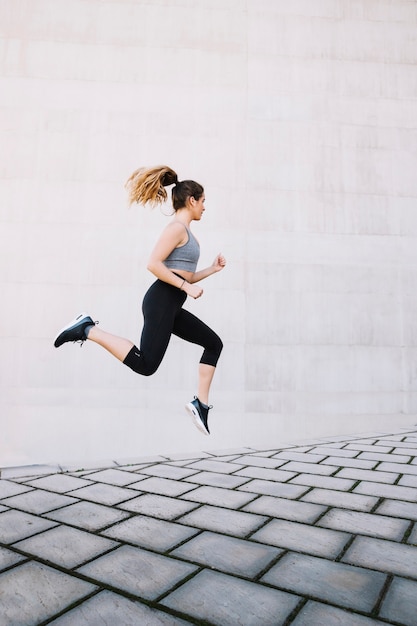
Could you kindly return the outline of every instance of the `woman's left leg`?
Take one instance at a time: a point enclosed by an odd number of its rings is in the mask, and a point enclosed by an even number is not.
[[[202,346],[204,350],[200,361],[198,373],[198,397],[201,402],[208,406],[209,398],[209,393],[218,360],[220,356],[223,346],[221,339],[214,331],[198,318],[187,310],[181,309],[176,316],[173,330],[173,334],[189,342]]]

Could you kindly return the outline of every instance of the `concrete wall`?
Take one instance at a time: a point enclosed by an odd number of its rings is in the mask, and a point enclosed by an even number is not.
[[[417,410],[417,185],[416,40],[417,2],[410,0],[60,0],[0,0],[0,164],[1,276],[0,347],[1,415],[0,464],[133,457],[150,453],[265,445],[306,437],[414,423]],[[174,339],[159,372],[152,378],[140,378],[94,345],[52,347],[55,332],[78,312],[86,309],[106,329],[138,342],[141,328],[140,301],[152,278],[145,268],[148,255],[167,218],[159,211],[127,206],[123,182],[135,167],[162,163],[172,165],[182,178],[194,178],[205,185],[207,212],[194,229],[202,244],[202,266],[221,251],[229,258],[227,270],[207,280],[203,298],[188,305],[223,336],[225,347],[213,388],[212,438],[204,439],[189,423],[181,407],[195,393],[199,349]]]

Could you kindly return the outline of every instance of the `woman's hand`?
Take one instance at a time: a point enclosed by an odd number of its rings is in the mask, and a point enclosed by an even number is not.
[[[212,266],[213,267],[215,272],[221,271],[224,268],[226,264],[226,260],[224,256],[220,253],[219,253],[214,260]]]
[[[192,284],[186,281],[182,287],[182,291],[183,291],[189,296],[195,299],[201,297],[203,293],[203,289],[199,286],[196,284]]]

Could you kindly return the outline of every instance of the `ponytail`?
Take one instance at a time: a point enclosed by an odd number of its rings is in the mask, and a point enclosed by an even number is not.
[[[167,166],[159,166],[151,168],[140,168],[131,174],[125,185],[128,191],[129,205],[135,203],[145,204],[149,203],[154,206],[165,202],[167,198],[166,186],[175,185],[172,190],[172,200],[174,211],[185,207],[188,198],[193,197],[198,201],[203,194],[205,189],[198,183],[190,180],[179,181],[176,172]]]
[[[125,185],[128,191],[129,204],[137,203],[144,204],[149,203],[153,205],[162,204],[167,198],[167,193],[164,187],[178,183],[178,177],[175,171],[166,166],[158,166],[151,168],[140,168],[131,174]]]

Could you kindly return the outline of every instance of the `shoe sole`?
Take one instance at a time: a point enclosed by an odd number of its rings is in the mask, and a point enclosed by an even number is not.
[[[192,419],[194,424],[197,428],[199,431],[208,436],[210,433],[205,429],[204,425],[201,421],[200,417],[197,410],[195,408],[191,403],[189,403],[185,405],[186,412],[187,411],[188,412]]]
[[[56,344],[59,337],[65,332],[70,330],[79,324],[84,318],[88,318],[90,316],[86,313],[84,312],[80,314],[75,318],[59,331],[54,340],[54,345],[56,348],[62,346],[65,341],[57,345]]]

